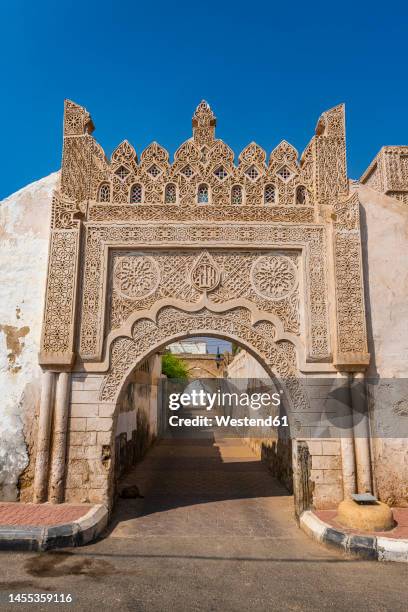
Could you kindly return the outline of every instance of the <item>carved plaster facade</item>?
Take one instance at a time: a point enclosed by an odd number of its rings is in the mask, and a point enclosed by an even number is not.
[[[68,449],[68,472],[56,498],[71,500],[109,501],[112,492],[109,448],[115,417],[115,406],[132,371],[142,360],[171,341],[191,335],[218,335],[238,342],[258,358],[270,374],[283,380],[292,411],[311,409],[296,377],[363,371],[369,363],[364,304],[358,195],[349,191],[346,167],[344,105],[340,105],[322,114],[313,137],[300,159],[293,146],[283,140],[269,155],[254,142],[245,147],[235,164],[233,150],[215,136],[216,118],[206,102],[200,103],[193,116],[193,136],[178,148],[172,161],[163,147],[154,142],[138,156],[128,141],[121,142],[109,160],[92,135],[93,123],[87,111],[73,102],[65,101],[63,157],[60,186],[54,194],[48,278],[40,358],[41,365],[55,377],[57,388],[68,384],[62,374],[72,373],[70,439],[94,439],[92,457],[81,456],[81,479],[75,471],[76,456],[72,442]],[[47,497],[46,476],[37,475],[37,502]],[[82,417],[72,416],[83,405]]]
[[[397,199],[408,205],[408,146],[386,146],[381,149],[362,176],[360,182],[380,192]]]

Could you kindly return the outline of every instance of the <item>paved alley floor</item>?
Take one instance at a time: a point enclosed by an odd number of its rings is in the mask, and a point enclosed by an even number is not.
[[[124,484],[137,484],[144,499],[118,500],[108,536],[96,543],[82,548],[44,553],[0,553],[0,609],[67,609],[92,610],[96,608],[144,611],[210,611],[273,610],[286,611],[333,610],[406,611],[408,607],[408,566],[404,564],[369,562],[349,558],[319,546],[298,529],[293,517],[293,499],[244,444],[237,440],[193,440],[180,439],[159,441],[126,478]],[[72,594],[73,604],[11,605],[6,603],[9,592],[38,592]]]

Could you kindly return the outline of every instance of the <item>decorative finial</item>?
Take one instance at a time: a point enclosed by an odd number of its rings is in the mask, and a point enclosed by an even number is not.
[[[216,118],[209,105],[205,100],[202,100],[196,109],[192,121],[194,141],[200,146],[207,144],[211,145],[214,140],[216,122]]]

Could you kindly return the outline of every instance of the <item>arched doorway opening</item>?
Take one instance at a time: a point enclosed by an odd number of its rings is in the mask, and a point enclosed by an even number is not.
[[[224,462],[223,453],[235,453],[238,459],[240,453],[251,462],[255,461],[264,463],[271,473],[271,481],[260,496],[276,495],[270,485],[274,482],[282,496],[293,493],[293,455],[296,462],[296,445],[292,446],[290,431],[291,406],[296,399],[293,392],[295,382],[294,373],[287,372],[286,380],[278,379],[276,373],[279,369],[262,358],[252,343],[234,334],[228,335],[207,328],[171,336],[153,346],[147,354],[128,366],[122,378],[122,383],[116,397],[115,468],[115,493],[120,493],[125,488],[138,486],[136,490],[146,494],[144,488],[152,492],[140,466],[135,471],[132,466],[137,465],[152,442],[160,446],[159,455],[167,449],[174,458],[182,448],[182,455],[189,448],[194,457],[198,451],[209,453],[209,460],[216,465]],[[234,358],[226,351],[222,351],[222,358],[230,362],[218,379],[229,392],[237,392],[252,396],[268,390],[272,393],[284,389],[281,405],[275,411],[273,416],[287,415],[287,427],[260,427],[241,433],[237,428],[231,435],[231,428],[226,436],[214,427],[202,434],[206,427],[197,430],[191,429],[175,435],[162,427],[169,415],[169,394],[177,388],[185,391],[188,385],[170,386],[167,380],[157,380],[160,370],[160,356],[169,345],[181,344],[193,336],[197,339],[210,338],[218,344],[226,343],[241,350],[240,355],[258,366],[257,373],[249,368],[246,376],[239,372],[240,380],[235,380],[236,368],[228,376],[228,371],[234,364]],[[143,404],[144,408],[136,413],[140,416],[133,415],[133,424],[137,426],[136,430],[123,432],[123,412],[129,414],[136,400]],[[150,376],[150,400],[146,391],[143,399],[143,380],[148,380],[147,370]],[[212,499],[211,491],[201,491],[196,498]],[[203,355],[208,364],[208,356],[215,361],[219,356],[219,346],[213,355]],[[239,460],[240,468],[247,469],[246,460]],[[205,385],[207,389],[215,389],[206,378]],[[201,378],[190,374],[189,382]],[[244,489],[246,495],[251,496],[251,487]],[[277,346],[278,353],[283,352],[283,346]],[[277,485],[277,481],[284,485],[285,489]],[[228,487],[223,494],[229,496]],[[211,383],[217,380],[216,376],[211,379]],[[235,437],[235,447],[231,444]],[[192,414],[197,415],[197,408]]]

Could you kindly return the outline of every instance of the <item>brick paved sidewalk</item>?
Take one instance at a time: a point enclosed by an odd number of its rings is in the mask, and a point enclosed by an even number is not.
[[[36,504],[13,502],[2,502],[0,505],[0,526],[20,526],[43,527],[66,524],[76,520],[86,515],[93,506],[92,504],[73,505],[69,504]]]

